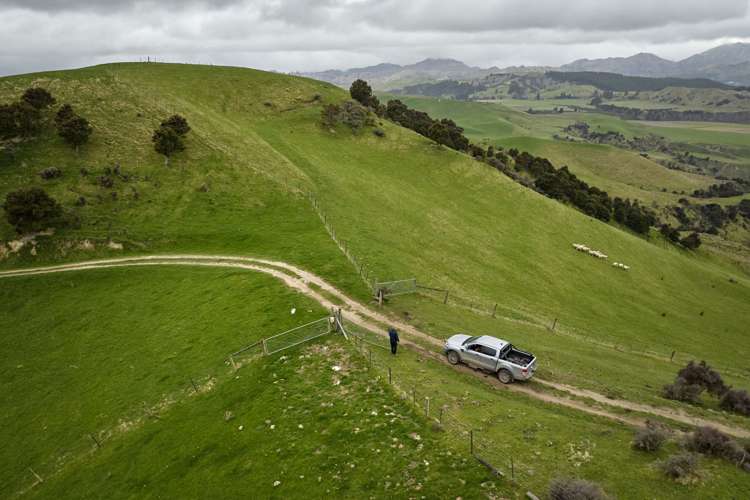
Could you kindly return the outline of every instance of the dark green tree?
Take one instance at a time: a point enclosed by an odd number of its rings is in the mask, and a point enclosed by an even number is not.
[[[66,103],[61,106],[56,114],[55,119],[55,124],[59,127],[65,122],[75,117],[76,115],[71,105]]]
[[[39,188],[22,189],[8,193],[3,206],[7,220],[16,230],[20,234],[42,230],[61,221],[62,211],[61,206],[43,190]]]
[[[169,158],[175,153],[184,150],[185,147],[181,136],[171,127],[161,127],[155,131],[151,139],[153,140],[155,151],[165,156],[165,166],[169,165]]]
[[[58,134],[69,144],[75,148],[76,152],[78,152],[79,147],[88,141],[93,129],[89,123],[85,118],[79,116],[75,116],[65,121],[58,126]]]
[[[182,115],[176,114],[161,123],[161,127],[169,127],[175,130],[176,133],[181,136],[185,136],[191,129],[186,119]]]
[[[46,108],[52,105],[56,102],[54,98],[46,89],[38,87],[31,87],[25,91],[21,98],[22,101],[28,103],[36,109],[41,110]]]
[[[702,244],[699,234],[694,232],[689,235],[685,237],[680,240],[681,245],[688,249],[693,250],[697,249]]]
[[[365,106],[369,106],[373,97],[372,94],[372,90],[369,84],[365,80],[358,79],[353,82],[350,88],[350,94],[352,98],[360,103]]]

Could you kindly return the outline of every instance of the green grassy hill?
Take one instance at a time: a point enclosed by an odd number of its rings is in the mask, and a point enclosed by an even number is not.
[[[370,294],[326,232],[305,194],[314,192],[340,237],[380,280],[417,277],[421,283],[449,289],[452,297],[464,297],[466,308],[417,295],[394,300],[385,309],[442,338],[457,330],[500,335],[541,355],[539,376],[704,415],[711,415],[750,429],[742,418],[718,413],[714,402],[693,409],[658,398],[659,386],[669,382],[678,366],[669,362],[669,352],[678,351],[677,360],[704,358],[718,366],[733,385],[750,387],[750,347],[745,339],[750,318],[750,277],[702,252],[692,253],[642,238],[596,220],[520,186],[493,169],[388,122],[379,123],[386,136],[378,137],[367,129],[357,136],[347,129],[325,130],[318,124],[322,105],[347,98],[342,90],[316,81],[238,68],[157,64],[120,64],[0,79],[0,102],[16,99],[28,85],[46,86],[60,103],[69,102],[95,126],[91,142],[77,155],[49,130],[21,146],[15,158],[5,155],[0,162],[0,197],[20,186],[41,185],[80,218],[80,227],[61,228],[51,237],[39,237],[34,256],[29,245],[0,262],[6,268],[106,255],[192,252],[246,255],[289,261],[320,274],[350,294],[365,301]],[[265,296],[262,285],[249,289],[229,275],[214,291],[202,284],[138,291],[116,303],[126,311],[129,300],[174,295],[183,311],[204,296],[226,297],[222,312],[213,309],[208,318],[231,314],[241,306],[232,292],[257,302],[245,324],[272,321],[289,312],[281,291]],[[108,315],[108,286],[91,293],[91,309],[80,298],[66,306],[63,292],[37,284],[29,277],[27,286],[6,288],[20,310],[41,315],[34,331],[40,336],[54,325],[52,319],[91,310],[90,314]],[[191,124],[186,151],[175,156],[167,168],[151,147],[150,132],[171,113],[182,113]],[[49,344],[30,345],[27,352],[10,355],[30,331],[17,320],[4,345],[3,380]],[[578,469],[581,475],[605,482],[618,493],[628,487],[613,469],[606,474],[599,465]],[[78,324],[60,329],[66,336],[87,328],[103,334],[128,319],[115,316],[102,324]],[[57,370],[68,364],[65,344],[54,344],[41,370]],[[129,178],[117,177],[114,189],[100,188],[96,178],[116,162]],[[713,476],[730,477],[731,488],[749,488],[747,475],[719,464]],[[584,243],[611,256],[607,262],[574,251],[571,243]],[[177,329],[181,319],[163,316],[168,303],[145,313]],[[12,418],[38,418],[37,398],[14,412]],[[42,181],[37,172],[54,165],[64,171],[60,180]],[[542,485],[555,473],[554,461],[547,461],[542,476],[528,479]],[[617,459],[621,467],[651,467],[628,454]],[[131,323],[134,338],[149,335],[150,323]],[[499,304],[497,320],[473,310]],[[671,498],[689,497],[693,491],[667,486]],[[167,359],[176,348],[166,343],[153,355]],[[12,228],[2,221],[0,240],[14,240]],[[515,125],[497,119],[493,126],[512,135]],[[88,464],[90,477],[101,477],[106,465]],[[203,358],[187,363],[182,372],[202,370]],[[69,403],[58,399],[51,407],[64,414]],[[632,266],[628,273],[610,266],[615,260]],[[152,437],[143,431],[132,443],[148,443]],[[627,437],[620,428],[616,442],[628,448]],[[543,329],[558,317],[557,335]],[[607,440],[606,434],[588,434],[580,439]],[[52,443],[38,443],[40,455],[48,452]],[[108,241],[124,244],[123,250],[109,249]],[[200,355],[218,354],[218,343]],[[73,476],[58,485],[76,486]],[[121,372],[113,371],[106,377],[118,381]],[[222,339],[234,336],[223,325]],[[41,302],[25,302],[26,292]],[[82,195],[87,201],[83,208],[75,204]],[[124,282],[111,277],[113,289]],[[188,408],[176,418],[190,418]],[[53,376],[41,371],[39,381]],[[113,414],[126,407],[114,405]]]

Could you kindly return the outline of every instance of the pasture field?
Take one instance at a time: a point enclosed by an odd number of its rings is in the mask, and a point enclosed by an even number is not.
[[[243,69],[159,64],[124,64],[0,79],[0,101],[11,100],[30,84],[46,85],[61,102],[70,102],[95,125],[93,140],[76,155],[49,130],[0,160],[0,197],[19,186],[42,185],[81,221],[37,240],[37,246],[6,255],[1,266],[11,268],[116,255],[179,253],[246,255],[286,261],[316,273],[363,303],[371,299],[368,289],[328,235],[306,196],[313,191],[340,241],[380,280],[412,278],[477,304],[498,304],[503,316],[524,321],[493,320],[445,307],[429,298],[403,297],[385,307],[392,316],[414,315],[421,328],[438,337],[462,329],[502,334],[544,358],[540,375],[632,400],[656,403],[746,427],[741,418],[719,414],[711,402],[697,408],[673,405],[654,396],[678,368],[628,351],[678,352],[681,362],[695,357],[725,369],[728,381],[748,387],[746,326],[750,321],[750,279],[737,268],[703,251],[687,252],[601,222],[525,188],[487,166],[386,121],[377,124],[386,134],[380,138],[367,129],[356,135],[343,126],[328,131],[319,125],[322,104],[344,100],[345,92],[321,82]],[[176,402],[164,416],[128,433],[32,491],[47,498],[74,487],[89,496],[109,484],[130,497],[140,491],[188,494],[178,479],[192,475],[185,488],[248,487],[257,479],[259,496],[289,495],[292,490],[321,495],[373,489],[376,497],[409,477],[370,484],[392,467],[409,469],[419,454],[380,459],[386,430],[363,438],[353,471],[330,474],[346,464],[341,445],[355,439],[341,416],[359,415],[372,405],[393,405],[355,374],[355,387],[333,415],[314,403],[317,392],[331,397],[330,374],[319,359],[308,383],[278,356],[244,368],[249,375],[219,383],[223,355],[268,331],[247,325],[273,325],[277,332],[322,314],[316,306],[263,277],[223,271],[132,268],[0,281],[3,316],[13,328],[2,340],[6,449],[2,464],[17,491],[34,483],[28,468],[63,455],[73,438],[93,449],[89,434],[118,425],[118,420],[150,407],[175,390],[189,394],[191,380],[217,379],[216,389]],[[710,496],[748,489],[748,477],[730,466],[707,461],[709,473],[699,485],[676,485],[657,478],[652,459],[629,450],[630,429],[514,395],[497,405],[497,394],[473,379],[456,385],[492,411],[484,414],[466,403],[462,419],[480,419],[496,442],[502,439],[504,405],[540,424],[538,447],[523,455],[525,482],[542,492],[568,444],[593,439],[615,466],[604,476],[605,461],[559,469],[599,480],[617,496],[628,495],[629,474],[651,474],[646,486],[660,484],[664,498],[687,498],[701,491]],[[475,120],[467,129],[472,138],[486,137],[485,126],[497,132],[497,140],[528,141],[529,129],[543,135],[559,125],[497,105],[470,103],[460,109]],[[168,168],[150,146],[150,131],[173,112],[185,115],[192,126],[185,152],[174,156]],[[453,465],[481,489],[487,473],[445,454],[422,472],[421,496],[454,491]],[[285,446],[262,425],[289,405],[311,411],[296,417],[304,429],[287,429]],[[408,377],[440,380],[447,367],[398,356]],[[328,463],[309,455],[328,438],[307,431],[325,421],[337,449]],[[649,183],[649,169],[628,153],[627,160],[643,171],[632,185],[623,166],[610,177],[625,190]],[[584,243],[611,256],[605,262],[574,251],[571,243]],[[408,434],[425,425],[413,416],[398,420],[398,432]],[[38,170],[55,164],[64,171],[60,180],[41,181]],[[518,418],[511,447],[521,449],[525,420]],[[424,449],[439,449],[440,435],[425,431]],[[280,377],[289,381],[289,404],[278,398]],[[560,336],[549,336],[542,328],[559,317]],[[605,149],[595,151],[604,163],[622,159]],[[669,177],[675,187],[689,187],[694,178]],[[0,235],[6,241],[18,238],[3,220]],[[261,462],[242,453],[256,446],[260,457],[279,457]],[[103,188],[98,177],[110,175],[116,187]],[[629,273],[611,267],[613,260],[631,265]],[[474,110],[504,109],[502,118]],[[241,433],[245,441],[213,442]],[[236,414],[228,425],[222,418],[226,409]],[[437,109],[454,103],[428,102]],[[540,448],[553,441],[555,453]],[[294,397],[291,386],[306,387]],[[577,119],[564,113],[558,120]]]

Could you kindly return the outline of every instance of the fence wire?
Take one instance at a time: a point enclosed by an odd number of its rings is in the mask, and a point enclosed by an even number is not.
[[[264,353],[268,355],[273,354],[330,333],[332,329],[331,321],[331,317],[326,317],[264,339],[261,343]]]
[[[417,293],[417,283],[416,278],[412,278],[408,279],[375,283],[374,289],[376,294],[381,291],[384,297],[389,297],[413,293]]]
[[[384,336],[375,334],[344,319],[340,314],[335,319],[355,349],[365,358],[370,370],[370,375],[390,387],[398,397],[411,405],[428,420],[448,435],[448,439],[455,445],[458,450],[469,454],[489,470],[494,476],[510,480],[512,486],[517,487],[516,474],[525,470],[523,464],[514,461],[513,455],[506,450],[502,450],[486,431],[473,426],[455,412],[450,397],[434,389],[427,389],[411,379],[406,379],[386,362],[380,360],[378,353],[389,349],[388,341]]]

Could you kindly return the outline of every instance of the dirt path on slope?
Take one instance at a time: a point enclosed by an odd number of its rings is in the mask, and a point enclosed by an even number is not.
[[[498,389],[524,394],[544,402],[560,405],[634,426],[645,425],[645,419],[634,416],[625,416],[592,406],[582,401],[537,390],[525,384],[501,384],[496,378],[462,365],[451,366],[440,352],[428,349],[409,338],[419,339],[431,346],[442,348],[444,342],[399,320],[373,310],[348,296],[315,274],[285,262],[247,257],[208,255],[177,254],[173,255],[157,255],[96,260],[52,266],[4,271],[0,271],[0,278],[108,268],[159,265],[199,266],[242,269],[268,274],[282,281],[285,285],[306,295],[328,309],[341,307],[346,320],[381,336],[387,336],[384,326],[391,325],[405,333],[401,343],[432,359],[458,370],[478,377]],[[604,405],[661,417],[693,426],[710,425],[728,434],[744,438],[750,437],[750,430],[690,415],[677,409],[657,407],[625,400],[608,398],[604,395],[588,390],[535,378],[540,384],[574,396],[589,399]],[[343,303],[343,308],[313,288],[311,284]]]

